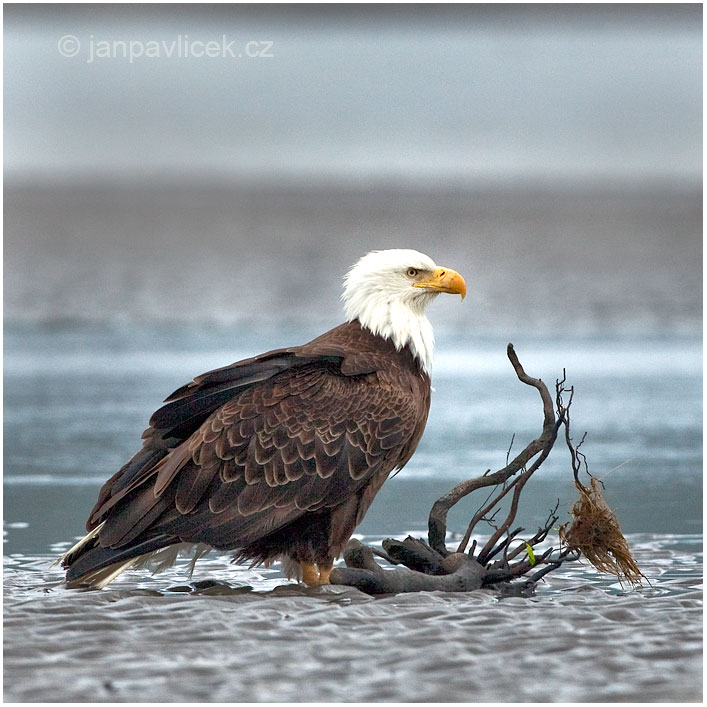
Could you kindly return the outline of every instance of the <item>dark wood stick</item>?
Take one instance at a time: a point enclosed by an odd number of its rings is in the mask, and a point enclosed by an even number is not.
[[[355,540],[351,540],[345,551],[344,556],[347,568],[334,568],[330,576],[331,583],[352,586],[368,594],[376,595],[423,591],[466,592],[481,588],[485,572],[484,568],[471,558],[464,554],[450,554],[445,559],[445,575],[431,575],[401,567],[385,570],[378,566],[370,549]]]
[[[480,488],[501,484],[526,466],[529,461],[543,450],[547,450],[543,458],[547,456],[555,441],[561,420],[556,421],[553,400],[542,379],[530,377],[524,370],[518,359],[512,344],[508,343],[507,355],[520,381],[537,389],[543,404],[544,422],[541,435],[530,443],[504,468],[494,473],[468,480],[456,485],[450,492],[436,501],[430,512],[428,522],[428,544],[443,556],[449,553],[446,547],[446,519],[450,508],[467,495]]]

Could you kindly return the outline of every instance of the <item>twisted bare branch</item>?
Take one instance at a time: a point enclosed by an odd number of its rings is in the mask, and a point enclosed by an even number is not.
[[[430,511],[428,523],[428,538],[430,546],[443,556],[448,554],[445,541],[446,535],[446,520],[449,509],[465,496],[480,488],[500,485],[525,467],[532,458],[543,452],[542,463],[554,444],[561,420],[556,420],[553,401],[545,384],[541,379],[532,377],[527,374],[520,363],[513,346],[510,342],[507,347],[507,355],[520,381],[538,390],[543,404],[544,422],[540,436],[527,445],[515,458],[502,469],[492,474],[488,472],[482,476],[458,484],[449,493],[437,500]]]

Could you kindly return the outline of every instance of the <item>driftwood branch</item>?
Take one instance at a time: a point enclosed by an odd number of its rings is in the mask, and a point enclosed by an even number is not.
[[[527,445],[515,458],[502,469],[496,472],[462,482],[456,486],[447,494],[436,501],[430,512],[428,523],[428,538],[430,546],[443,555],[449,554],[445,542],[446,534],[446,521],[449,510],[461,499],[479,488],[502,485],[511,477],[524,468],[533,457],[544,452],[540,464],[544,460],[555,442],[561,420],[556,420],[553,401],[547,388],[541,379],[529,376],[524,370],[517,357],[513,345],[509,343],[507,349],[507,355],[520,381],[537,389],[541,397],[543,405],[544,422],[540,436]]]
[[[404,592],[431,591],[465,592],[481,588],[484,580],[485,570],[480,564],[464,554],[455,553],[439,559],[439,573],[429,574],[402,566],[392,570],[383,570],[375,561],[371,549],[352,539],[345,550],[344,557],[347,567],[333,569],[329,580],[334,584],[352,585],[365,592],[372,594],[391,594]],[[426,555],[431,548],[426,548],[420,556]],[[417,541],[408,537],[411,546]],[[410,546],[406,550],[414,555]]]

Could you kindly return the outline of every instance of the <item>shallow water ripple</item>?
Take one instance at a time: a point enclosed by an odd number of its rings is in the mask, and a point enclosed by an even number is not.
[[[56,586],[62,573],[48,566],[48,558],[5,558],[5,701],[184,702],[509,701],[701,701],[702,645],[701,537],[697,536],[644,536],[631,537],[635,555],[654,586],[628,592],[584,566],[567,567],[549,577],[533,598],[500,599],[487,590],[467,594],[419,593],[374,599],[349,588],[308,589],[284,582],[276,571],[235,568],[222,556],[206,559],[196,571],[200,579],[187,581],[179,568],[153,578],[143,573],[129,573],[102,592],[81,592]]]

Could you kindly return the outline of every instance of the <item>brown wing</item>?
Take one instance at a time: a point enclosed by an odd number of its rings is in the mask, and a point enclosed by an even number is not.
[[[166,404],[153,414],[148,427],[143,434],[143,447],[104,484],[86,525],[88,531],[98,525],[98,513],[111,498],[124,493],[141,484],[151,475],[155,465],[192,435],[207,418],[222,405],[232,398],[237,391],[266,379],[288,368],[306,364],[311,358],[298,356],[295,350],[282,350],[274,351],[203,374],[174,392],[165,400]]]
[[[242,390],[266,380],[284,371],[301,367],[313,362],[332,362],[338,364],[342,373],[349,375],[362,375],[376,370],[381,340],[371,342],[372,335],[353,321],[336,327],[303,346],[275,350],[203,374],[174,392],[165,400],[166,404],[152,415],[148,429],[143,434],[143,448],[104,484],[86,525],[87,530],[92,530],[100,521],[100,514],[105,505],[145,482],[153,473],[154,467],[195,432],[207,418]]]
[[[231,399],[206,418],[184,443],[172,450],[97,507],[90,522],[108,521],[100,533],[100,545],[118,547],[158,534],[228,549],[255,541],[309,511],[339,505],[379,474],[386,474],[409,459],[419,439],[429,400],[420,381],[412,378],[408,367],[376,373],[343,374],[340,360],[327,356],[285,369],[241,390],[230,390]]]

